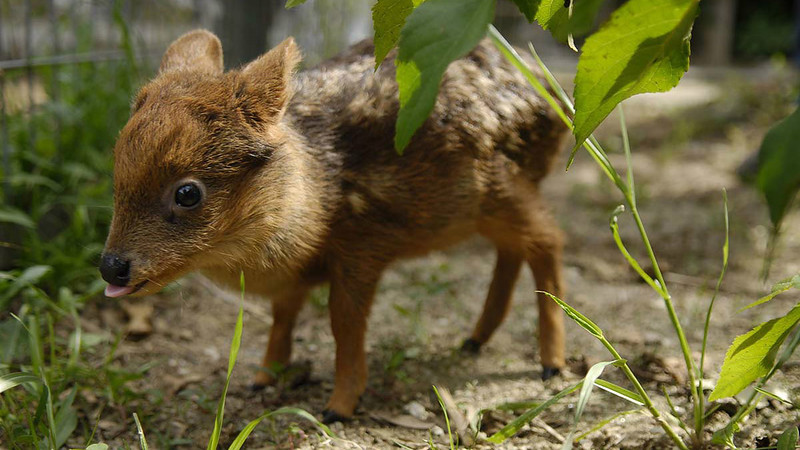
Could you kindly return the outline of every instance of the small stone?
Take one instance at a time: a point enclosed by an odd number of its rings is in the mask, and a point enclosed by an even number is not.
[[[423,421],[427,419],[430,413],[426,409],[423,405],[416,401],[412,401],[404,406],[403,410],[415,418]]]
[[[430,429],[431,434],[436,437],[442,436],[446,433],[444,431],[441,427],[437,426],[435,426]]]

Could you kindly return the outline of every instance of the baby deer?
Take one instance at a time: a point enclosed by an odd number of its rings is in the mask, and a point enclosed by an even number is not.
[[[164,54],[158,75],[140,90],[114,150],[114,215],[100,265],[108,297],[150,295],[189,271],[199,271],[222,284],[236,287],[242,270],[249,291],[271,298],[274,321],[262,367],[289,364],[293,325],[311,287],[330,282],[330,320],[336,344],[334,389],[322,418],[328,422],[351,417],[367,382],[364,331],[381,273],[394,261],[446,247],[478,233],[497,246],[497,263],[481,317],[462,348],[474,352],[487,341],[504,318],[523,262],[529,264],[540,290],[562,295],[561,259],[562,235],[540,199],[538,184],[549,171],[567,130],[545,101],[537,96],[524,77],[488,42],[483,42],[463,59],[453,62],[444,76],[435,108],[401,156],[394,150],[393,139],[399,104],[394,65],[390,59],[374,72],[373,45],[366,41],[313,69],[293,74],[302,56],[291,37],[243,68],[224,72],[221,42],[210,32],[197,29],[175,40]],[[545,379],[564,366],[563,316],[557,304],[539,293],[539,343]],[[256,375],[255,384],[261,387],[275,380],[265,369]]]

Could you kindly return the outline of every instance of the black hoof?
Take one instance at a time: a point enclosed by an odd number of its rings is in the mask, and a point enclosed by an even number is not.
[[[265,384],[253,383],[248,386],[248,390],[251,392],[259,392],[265,389],[267,385]]]
[[[483,344],[471,338],[467,338],[462,344],[460,351],[467,354],[474,355],[479,353],[482,345]]]
[[[326,409],[322,413],[322,423],[327,424],[331,424],[337,422],[346,422],[351,419],[343,416],[332,410]]]
[[[541,378],[544,381],[560,375],[561,371],[559,368],[548,367],[544,366],[543,369]]]

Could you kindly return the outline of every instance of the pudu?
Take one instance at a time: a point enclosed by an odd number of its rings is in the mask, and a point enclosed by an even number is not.
[[[394,149],[393,140],[398,104],[393,61],[386,61],[374,72],[373,45],[365,41],[315,68],[294,74],[302,55],[291,37],[243,68],[224,72],[221,43],[212,33],[198,29],[179,38],[165,51],[158,75],[137,94],[129,121],[120,133],[114,152],[114,215],[100,266],[108,297],[149,295],[187,272],[200,271],[217,282],[236,288],[243,270],[248,290],[271,299],[274,322],[256,386],[275,381],[267,368],[289,364],[293,326],[310,288],[321,283],[330,283],[330,320],[336,344],[335,386],[322,418],[328,422],[351,417],[368,380],[364,345],[367,319],[382,272],[394,261],[447,247],[478,233],[497,246],[497,263],[481,317],[462,349],[476,352],[490,337],[508,312],[513,288],[524,262],[531,268],[539,290],[562,295],[561,257],[563,236],[541,200],[538,185],[550,169],[566,134],[559,117],[490,43],[484,41],[465,57],[452,63],[443,78],[435,108],[401,156]],[[561,308],[543,294],[538,294],[540,355],[545,379],[564,366],[564,334]]]

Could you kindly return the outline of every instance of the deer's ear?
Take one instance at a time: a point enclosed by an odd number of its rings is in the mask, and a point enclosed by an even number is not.
[[[279,120],[292,94],[292,75],[302,58],[300,51],[293,38],[289,37],[267,53],[246,65],[241,71],[238,77],[240,85],[236,93],[238,106],[248,121],[255,122],[273,123]]]
[[[200,29],[189,32],[175,40],[166,51],[162,58],[159,73],[181,70],[202,72],[212,74],[221,74],[223,70],[223,60],[222,47],[218,38],[209,31]]]

